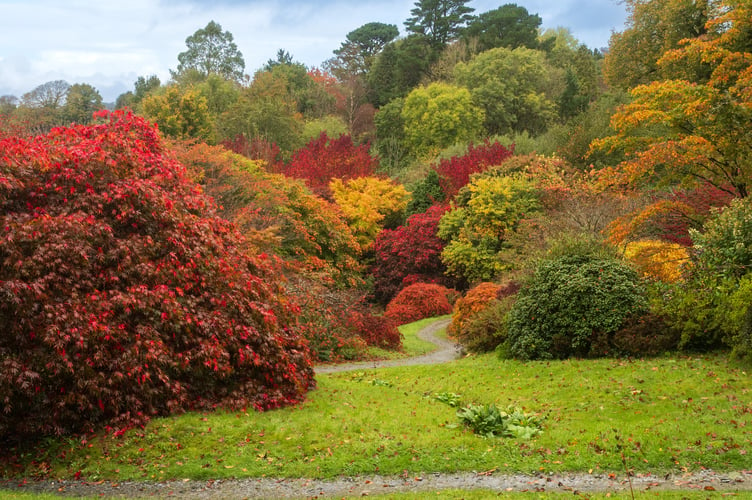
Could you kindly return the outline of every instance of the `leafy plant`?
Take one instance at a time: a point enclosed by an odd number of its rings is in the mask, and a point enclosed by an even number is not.
[[[436,393],[433,395],[433,399],[454,408],[461,406],[461,395],[453,392],[442,392],[440,393]]]
[[[271,258],[243,253],[245,242],[232,224],[216,216],[214,204],[187,176],[184,168],[165,152],[156,127],[126,112],[100,113],[96,125],[53,129],[49,134],[27,139],[7,137],[0,142],[0,227],[4,228],[0,248],[0,324],[4,325],[0,345],[0,437],[18,439],[89,431],[101,425],[120,427],[141,423],[153,416],[214,407],[271,409],[300,401],[314,382],[307,346],[298,332],[297,309],[280,285]]]
[[[542,433],[542,419],[534,414],[526,414],[519,407],[509,406],[506,411],[499,410],[494,403],[486,405],[479,405],[471,404],[457,411],[457,415],[461,423],[469,428],[475,433],[487,438],[500,437],[504,438],[529,439]]]
[[[405,288],[386,306],[385,316],[400,324],[408,323],[429,317],[445,315],[452,311],[452,306],[449,302],[448,297],[451,292],[446,287],[436,284],[416,283]]]

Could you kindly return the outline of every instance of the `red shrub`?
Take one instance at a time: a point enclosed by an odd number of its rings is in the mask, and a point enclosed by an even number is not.
[[[385,316],[392,319],[399,325],[413,322],[421,319],[448,314],[452,311],[452,306],[449,302],[448,297],[452,292],[444,286],[434,284],[416,283],[405,288],[387,305]]]
[[[102,124],[57,129],[32,139],[6,138],[0,141],[0,264],[0,407],[0,439],[89,431],[98,425],[127,426],[153,416],[213,406],[271,408],[300,401],[314,381],[305,341],[296,332],[298,310],[284,294],[264,257],[254,258],[240,252],[244,242],[232,225],[216,216],[212,202],[186,176],[184,168],[164,153],[155,127],[128,113],[99,114]]]
[[[374,278],[374,297],[383,304],[388,303],[403,287],[419,282],[435,283],[452,286],[454,282],[444,275],[445,268],[440,257],[446,242],[437,237],[437,229],[439,221],[448,208],[445,206],[432,206],[427,212],[410,216],[405,225],[393,230],[384,230],[378,236],[374,244],[375,262],[372,268],[372,274]]]
[[[489,282],[484,282],[479,284],[467,292],[465,296],[457,301],[454,306],[452,321],[447,330],[450,335],[456,338],[458,337],[466,324],[476,315],[488,307],[489,304],[498,299],[513,295],[516,292],[512,292],[516,285],[509,284],[504,286]]]
[[[477,147],[471,144],[464,155],[441,160],[435,168],[439,175],[441,186],[448,200],[452,199],[462,187],[468,184],[471,174],[480,172],[491,166],[500,165],[508,158],[513,156],[514,146],[508,148],[495,141],[492,145],[487,139],[483,144]]]
[[[275,172],[281,170],[281,149],[274,143],[272,143],[260,137],[255,137],[249,140],[244,134],[239,134],[232,140],[226,140],[222,142],[222,146],[238,154],[254,160],[262,160],[266,162],[266,168],[271,172]]]
[[[283,173],[289,176],[306,180],[310,188],[318,194],[329,198],[329,184],[332,178],[349,179],[369,176],[373,176],[378,167],[378,160],[370,155],[368,144],[355,145],[349,135],[343,135],[336,139],[329,138],[324,131],[317,139],[313,139],[303,148],[296,152],[288,165],[284,167]]]

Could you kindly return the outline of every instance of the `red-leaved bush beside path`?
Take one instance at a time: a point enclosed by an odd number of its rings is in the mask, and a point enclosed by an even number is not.
[[[401,290],[397,295],[386,307],[385,316],[400,325],[426,318],[448,314],[454,309],[447,298],[454,293],[449,289],[438,284],[415,283]]]
[[[0,439],[87,432],[103,425],[120,430],[156,415],[213,407],[268,409],[299,402],[313,385],[313,372],[306,344],[297,333],[297,308],[288,300],[264,256],[252,257],[241,253],[242,238],[231,224],[215,216],[214,204],[185,175],[183,167],[163,151],[156,127],[130,114],[101,112],[96,125],[54,129],[48,134],[29,139],[5,137],[0,145]]]

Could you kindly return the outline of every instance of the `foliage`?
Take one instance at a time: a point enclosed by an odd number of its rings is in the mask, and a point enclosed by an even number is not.
[[[634,318],[616,332],[610,340],[603,337],[594,339],[592,350],[603,355],[616,355],[642,358],[646,357],[663,355],[677,350],[680,340],[678,333],[669,328],[664,319],[654,314],[648,314],[639,318]],[[604,340],[603,346],[598,344],[598,340]]]
[[[441,261],[440,256],[445,244],[437,235],[438,222],[448,207],[442,206],[433,206],[424,213],[414,215],[408,218],[406,224],[393,230],[387,229],[379,233],[374,244],[374,264],[371,270],[374,281],[374,294],[377,301],[383,304],[388,303],[408,281],[432,282],[452,286],[451,282],[444,277],[445,268]]]
[[[466,5],[470,0],[418,0],[414,3],[415,7],[411,11],[411,16],[404,23],[408,33],[418,34],[427,37],[433,45],[442,48],[450,42],[457,38],[465,24],[472,18],[471,13],[475,10]]]
[[[499,47],[506,47],[512,49],[523,46],[534,49],[538,47],[538,38],[539,30],[542,20],[537,14],[529,14],[525,7],[509,3],[487,12],[482,13],[469,21],[462,37],[476,38],[478,42],[477,51],[481,52]]]
[[[487,281],[494,278],[511,267],[511,263],[505,260],[503,252],[508,245],[508,240],[520,225],[520,221],[533,215],[539,210],[540,205],[535,188],[530,182],[519,176],[497,177],[478,175],[459,194],[451,210],[440,220],[438,236],[448,242],[442,253],[442,260],[446,266],[449,274],[470,282]]]
[[[470,180],[471,175],[482,171],[491,166],[500,165],[514,154],[514,146],[504,146],[498,141],[491,142],[487,139],[481,144],[477,145],[470,143],[463,155],[455,155],[448,159],[441,159],[435,167],[439,175],[442,189],[447,200],[452,199]]]
[[[438,150],[456,143],[463,143],[479,138],[484,118],[483,111],[475,105],[470,93],[466,88],[444,83],[433,83],[428,86],[416,88],[407,95],[402,108],[401,115],[404,125],[405,141],[412,152],[418,157],[431,156]]]
[[[633,101],[612,117],[612,125],[616,132],[611,136],[594,142],[593,148],[606,150],[623,149],[628,157],[616,169],[605,169],[604,174],[610,185],[636,187],[680,184],[694,186],[709,183],[738,197],[747,197],[752,167],[747,154],[751,131],[748,125],[752,116],[750,86],[752,54],[748,45],[748,33],[752,22],[751,7],[747,2],[721,1],[717,9],[708,10],[712,14],[705,26],[707,33],[687,41],[679,48],[663,55],[660,64],[688,67],[703,63],[709,66],[709,76],[697,83],[687,80],[684,74],[673,79],[641,85],[632,90]]]
[[[181,139],[198,139],[210,143],[214,141],[214,126],[209,111],[206,99],[197,89],[190,87],[185,88],[175,85],[170,85],[158,93],[151,94],[141,101],[141,113],[159,126],[161,132],[170,137]]]
[[[409,216],[425,212],[435,205],[442,205],[446,200],[446,196],[441,186],[439,175],[435,169],[430,169],[426,176],[413,187],[409,203],[406,208],[406,214]]]
[[[394,25],[375,22],[370,22],[348,33],[346,39],[334,53],[340,61],[339,65],[348,67],[349,71],[355,73],[367,73],[370,69],[376,56],[383,48],[387,44],[399,36],[399,29]]]
[[[739,282],[738,287],[729,297],[729,307],[727,313],[727,321],[725,330],[727,331],[726,343],[732,347],[731,356],[744,362],[748,365],[752,364],[752,274],[746,274]]]
[[[514,294],[497,299],[493,299],[481,309],[466,319],[461,327],[454,337],[468,352],[475,353],[492,352],[507,341],[507,316],[515,301]]]
[[[73,122],[81,124],[87,124],[91,122],[93,113],[103,108],[102,97],[95,88],[88,84],[74,84],[68,89],[65,101],[65,105],[62,110],[63,119],[67,122]]]
[[[222,26],[211,20],[205,28],[197,30],[194,34],[186,38],[187,50],[178,55],[179,64],[177,70],[178,75],[194,69],[205,77],[216,73],[226,78],[240,81],[244,75],[245,64],[242,54],[238,49],[232,34],[228,31],[222,31]]]
[[[386,227],[396,227],[403,220],[404,212],[408,202],[409,194],[402,185],[391,180],[374,177],[361,177],[344,181],[338,178],[333,179],[329,186],[334,201],[340,209],[352,232],[358,241],[362,251],[370,250],[379,233]]]
[[[706,33],[705,26],[713,1],[704,0],[699,2],[692,0],[655,0],[648,2],[637,0],[627,0],[626,3],[629,14],[624,31],[612,34],[604,64],[604,74],[609,85],[627,90],[638,85],[676,77],[675,69],[659,66],[659,59],[668,51],[680,47],[683,40],[697,37]]]
[[[508,407],[506,411],[499,410],[494,403],[485,406],[472,404],[457,411],[457,415],[461,423],[471,429],[474,433],[487,438],[502,437],[502,438],[529,439],[538,435],[542,432],[542,419],[534,414],[526,414],[522,409],[512,406]]]
[[[392,299],[386,307],[385,316],[393,320],[396,324],[400,325],[417,321],[421,319],[448,314],[453,310],[448,298],[450,291],[445,287],[437,284],[423,283],[415,283],[404,288]]]
[[[314,195],[299,181],[265,171],[260,164],[218,147],[201,144],[189,145],[175,145],[178,160],[196,172],[206,191],[218,201],[223,215],[236,224],[256,253],[266,253],[280,256],[293,271],[338,287],[353,286],[361,282],[360,248],[336,206]]]
[[[326,133],[322,133],[318,138],[312,140],[303,148],[295,152],[290,162],[284,168],[283,173],[294,178],[304,179],[310,188],[317,194],[329,197],[331,193],[329,186],[332,179],[340,179],[344,180],[372,176],[378,168],[378,159],[370,156],[368,144],[356,145],[349,135],[343,135],[336,139],[328,137]]]
[[[447,333],[454,338],[458,339],[461,333],[473,316],[486,309],[491,303],[499,298],[499,293],[502,288],[499,284],[488,282],[483,282],[473,287],[462,297],[455,302],[452,315],[452,321],[447,329]]]
[[[526,131],[533,135],[543,132],[556,118],[556,100],[560,93],[556,87],[563,87],[562,77],[557,77],[557,71],[549,65],[543,52],[522,47],[512,49],[501,47],[480,53],[467,63],[459,63],[454,70],[456,83],[469,89],[473,98],[473,102],[484,111],[485,120],[484,125],[488,135]]]
[[[280,287],[271,260],[242,253],[244,241],[231,224],[215,216],[213,204],[185,174],[185,170],[164,151],[155,127],[127,113],[100,114],[101,124],[55,129],[47,135],[29,139],[3,138],[0,166],[0,199],[4,236],[0,244],[0,320],[5,331],[0,344],[1,437],[20,439],[89,431],[100,425],[127,426],[153,416],[213,407],[268,409],[300,401],[314,380],[305,344],[297,332],[296,309]]]
[[[730,277],[738,279],[752,271],[752,200],[747,198],[733,200],[730,205],[720,210],[716,210],[713,216],[706,221],[703,232],[695,231],[691,232],[696,254],[696,264],[699,268],[697,272],[716,277]]]
[[[598,354],[591,351],[591,343],[595,335],[610,338],[631,320],[642,316],[647,310],[647,297],[636,272],[619,260],[602,256],[602,250],[595,248],[590,250],[585,246],[580,246],[580,250],[567,252],[544,259],[538,264],[532,277],[522,286],[509,316],[507,354],[520,359],[562,359],[574,356],[584,356]]]
[[[626,245],[624,254],[627,259],[634,264],[643,277],[668,283],[674,283],[681,279],[685,267],[689,262],[689,253],[686,247],[678,244],[659,240],[639,240]]]
[[[425,75],[438,56],[428,37],[412,34],[386,45],[376,58],[368,75],[368,84],[372,90],[371,101],[373,105],[379,107],[388,103],[394,99],[403,98],[414,88],[419,85]]]

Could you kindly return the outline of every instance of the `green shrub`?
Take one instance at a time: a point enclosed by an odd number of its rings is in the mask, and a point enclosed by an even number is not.
[[[740,278],[752,270],[752,202],[749,198],[732,200],[731,204],[706,221],[703,232],[690,231],[696,253],[695,260],[697,268],[697,273],[711,276]]]
[[[610,338],[631,320],[642,316],[647,310],[646,294],[635,271],[627,265],[617,259],[603,256],[601,249],[597,245],[588,251],[587,246],[575,245],[572,253],[558,253],[540,262],[532,277],[523,285],[509,314],[507,353],[513,357],[523,359],[548,359],[590,355],[593,337],[604,335]]]

